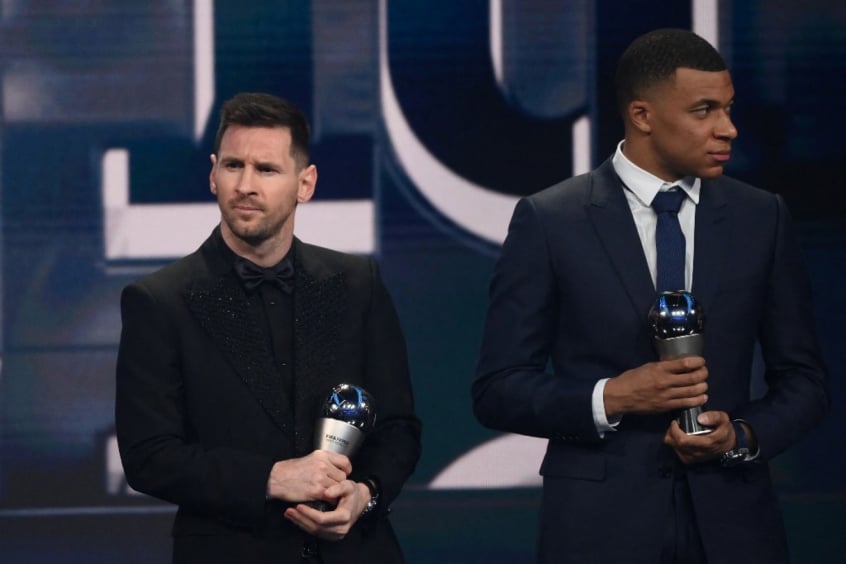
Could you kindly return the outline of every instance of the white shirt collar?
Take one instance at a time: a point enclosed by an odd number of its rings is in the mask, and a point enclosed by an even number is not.
[[[625,185],[643,205],[649,206],[659,191],[667,189],[671,186],[679,186],[695,204],[699,203],[701,184],[701,179],[697,177],[687,176],[676,182],[667,182],[648,172],[635,164],[626,157],[622,150],[624,141],[620,141],[612,159],[612,163],[617,174]]]

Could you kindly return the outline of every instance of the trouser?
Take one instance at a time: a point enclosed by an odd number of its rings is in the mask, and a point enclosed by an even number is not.
[[[664,540],[660,564],[707,564],[692,503],[689,487],[683,468],[678,468],[673,477],[673,494],[670,501],[671,505],[671,510],[665,527]]]

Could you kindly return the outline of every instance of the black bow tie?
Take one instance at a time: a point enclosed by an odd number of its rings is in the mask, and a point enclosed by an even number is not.
[[[269,281],[275,283],[284,293],[291,294],[293,287],[294,267],[292,262],[288,256],[274,266],[266,268],[261,267],[250,261],[241,257],[237,257],[234,264],[235,270],[247,291],[252,291],[259,286],[262,282]]]

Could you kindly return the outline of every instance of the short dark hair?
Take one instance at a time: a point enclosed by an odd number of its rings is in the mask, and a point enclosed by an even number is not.
[[[216,135],[214,145],[214,154],[218,154],[223,134],[229,126],[234,125],[249,127],[284,127],[290,130],[292,140],[291,147],[291,155],[297,163],[298,169],[307,166],[310,161],[310,132],[307,120],[303,112],[292,103],[282,98],[266,93],[240,93],[223,103],[220,112],[220,122]]]
[[[677,68],[687,68],[704,71],[715,72],[727,70],[724,59],[710,43],[698,35],[688,30],[672,28],[665,28],[652,31],[638,37],[629,45],[619,60],[616,75],[616,90],[618,106],[623,115],[629,102],[644,94],[645,90],[673,76]]]

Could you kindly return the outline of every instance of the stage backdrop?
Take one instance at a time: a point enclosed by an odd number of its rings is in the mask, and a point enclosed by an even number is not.
[[[657,26],[691,27],[721,48],[732,70],[737,93],[734,116],[740,132],[728,173],[785,196],[799,225],[814,285],[815,310],[832,379],[834,407],[824,426],[773,464],[796,562],[824,562],[843,557],[846,507],[842,429],[846,301],[841,280],[846,257],[843,165],[846,160],[846,6],[839,0],[653,2],[641,0],[437,0],[394,2],[383,0],[243,1],[179,0],[64,2],[5,0],[0,7],[0,262],[2,370],[0,374],[0,562],[168,562],[170,506],[130,491],[123,478],[113,438],[114,369],[119,330],[119,292],[132,279],[195,249],[217,223],[217,208],[208,190],[209,155],[220,103],[238,91],[269,91],[303,106],[314,127],[314,160],[320,172],[316,198],[298,211],[297,234],[306,241],[378,257],[406,330],[419,413],[424,422],[424,456],[393,515],[410,563],[532,562],[542,441],[486,431],[473,420],[469,395],[492,265],[516,199],[597,164],[611,154],[622,133],[613,101],[614,62],[631,38]]]

